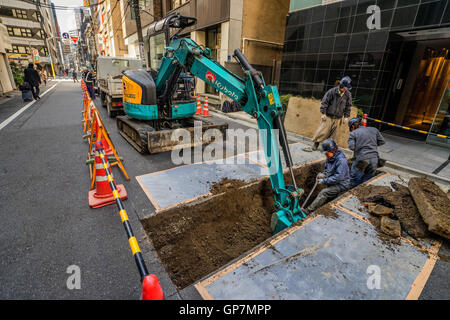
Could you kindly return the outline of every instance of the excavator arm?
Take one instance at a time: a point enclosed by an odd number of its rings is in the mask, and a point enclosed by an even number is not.
[[[296,186],[291,155],[283,122],[283,110],[278,91],[275,86],[266,85],[261,74],[252,67],[239,49],[235,49],[234,56],[244,70],[245,79],[240,78],[210,58],[210,52],[209,48],[203,49],[192,40],[183,38],[173,40],[166,49],[160,69],[155,80],[156,90],[159,96],[169,100],[175,90],[176,82],[180,73],[183,69],[212,86],[233,100],[239,102],[243,110],[257,119],[257,123],[264,151],[275,200],[274,204],[276,211],[272,217],[271,226],[275,234],[306,216],[300,207],[299,200],[304,191]],[[283,151],[285,160],[290,172],[292,185],[286,185],[279,150],[280,144]],[[171,101],[165,101],[169,106]]]

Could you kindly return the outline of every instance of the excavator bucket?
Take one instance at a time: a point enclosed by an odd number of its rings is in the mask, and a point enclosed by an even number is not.
[[[275,234],[285,229],[295,223],[303,219],[303,218],[307,216],[302,212],[298,214],[295,214],[290,217],[288,215],[285,211],[281,210],[278,211],[273,213],[271,219],[271,225],[270,225],[273,232],[273,234]]]

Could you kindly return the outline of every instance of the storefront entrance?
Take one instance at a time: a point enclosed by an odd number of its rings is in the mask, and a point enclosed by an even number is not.
[[[447,124],[438,113],[447,112],[446,106],[442,104],[447,90],[450,77],[450,30],[443,28],[438,33],[433,30],[425,30],[417,32],[406,32],[399,34],[403,39],[400,45],[398,60],[393,73],[390,94],[385,106],[386,113],[383,120],[404,126],[428,132],[445,131],[441,126]],[[432,139],[427,139],[427,134],[415,133],[401,129],[396,130],[388,129],[393,133],[419,140],[432,142]],[[443,141],[446,146],[447,141]]]

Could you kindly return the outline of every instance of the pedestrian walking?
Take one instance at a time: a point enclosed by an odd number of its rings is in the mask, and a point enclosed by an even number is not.
[[[47,72],[43,69],[38,73],[40,73],[41,83],[44,82],[45,87],[47,83]]]
[[[350,133],[348,141],[348,145],[349,149],[354,151],[354,155],[350,173],[352,188],[367,181],[374,176],[377,169],[379,160],[378,147],[385,144],[385,140],[377,128],[361,126],[359,118],[352,118],[349,122],[349,127]]]
[[[77,78],[77,71],[74,69],[72,74],[74,83],[77,82],[79,82]]]
[[[325,169],[323,173],[318,173],[317,180],[318,185],[324,185],[326,186],[318,195],[311,205],[304,209],[305,213],[308,214],[312,212],[327,202],[332,200],[338,196],[341,193],[348,190],[351,186],[349,168],[346,157],[342,151],[338,149],[336,142],[332,139],[327,139],[322,144],[322,150],[326,156]]]
[[[34,69],[34,65],[33,63],[29,63],[28,67],[24,70],[24,82],[28,83],[30,86],[31,91],[34,98],[36,100],[40,99],[39,92],[39,84],[41,83],[41,79],[37,70]]]
[[[343,125],[347,123],[350,116],[352,101],[352,96],[350,92],[351,88],[351,78],[347,76],[340,80],[339,85],[327,91],[322,100],[320,111],[322,114],[321,121],[312,139],[315,145],[302,149],[309,152],[318,150],[319,143],[327,139],[331,138],[336,141],[339,128]]]

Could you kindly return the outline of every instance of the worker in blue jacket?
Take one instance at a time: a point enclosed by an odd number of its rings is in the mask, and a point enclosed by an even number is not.
[[[359,118],[352,118],[349,122],[349,127],[350,133],[348,141],[348,145],[349,149],[355,151],[350,174],[352,187],[354,187],[368,180],[374,176],[377,169],[379,160],[378,147],[385,144],[385,140],[377,128],[361,126]]]
[[[326,185],[326,188],[321,191],[311,205],[306,208],[305,210],[307,214],[312,212],[327,202],[332,200],[338,196],[341,193],[348,190],[351,186],[350,181],[350,172],[347,159],[342,151],[338,149],[336,142],[332,139],[327,139],[322,144],[322,150],[325,154],[327,158],[325,165],[325,170],[317,176],[317,181],[318,185]]]

